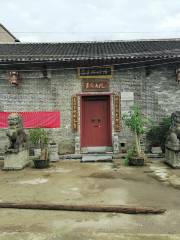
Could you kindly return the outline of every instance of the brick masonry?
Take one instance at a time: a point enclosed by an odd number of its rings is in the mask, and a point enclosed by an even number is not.
[[[75,150],[75,136],[77,136],[81,133],[73,133],[71,126],[71,96],[82,93],[81,80],[77,78],[77,74],[76,70],[64,70],[60,68],[59,70],[48,70],[47,78],[44,77],[42,71],[25,71],[21,73],[22,79],[18,87],[11,86],[8,80],[8,71],[0,71],[0,111],[61,111],[61,125],[60,129],[49,129],[50,137],[59,144],[59,151],[61,154],[66,153],[73,153]],[[169,115],[176,110],[180,110],[180,84],[176,83],[175,67],[174,65],[162,66],[151,68],[144,68],[144,67],[132,69],[115,69],[113,77],[110,81],[110,92],[121,96],[121,113],[128,111],[131,105],[135,102],[140,105],[144,114],[158,121],[164,116]],[[113,136],[118,136],[119,140],[119,143],[124,142],[130,143],[131,135],[127,128],[126,129],[122,123],[122,132],[116,132],[112,129]],[[0,130],[1,137],[0,144],[1,150],[4,146],[5,142],[4,130]],[[114,113],[112,110],[112,127],[114,124]],[[78,108],[80,114],[80,103]],[[112,109],[114,109],[112,99]]]

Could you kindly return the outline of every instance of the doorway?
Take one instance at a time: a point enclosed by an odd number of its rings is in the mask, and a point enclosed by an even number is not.
[[[110,96],[108,95],[95,95],[91,96],[82,96],[81,101],[81,147],[111,147],[112,145],[111,121],[110,102]]]

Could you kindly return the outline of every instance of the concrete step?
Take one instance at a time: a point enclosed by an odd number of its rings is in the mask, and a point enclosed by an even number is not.
[[[85,147],[81,148],[82,153],[85,154],[91,153],[92,155],[93,153],[96,154],[94,153],[101,154],[102,154],[106,152],[111,152],[112,151],[112,147],[100,146],[102,147]]]
[[[162,154],[148,153],[145,155],[149,158],[164,158],[164,154],[162,152]]]
[[[67,154],[63,155],[59,155],[59,160],[68,160],[77,159],[81,159],[82,158],[82,154]]]
[[[88,154],[86,155],[82,155],[82,159],[81,162],[112,162],[113,156],[110,154]]]

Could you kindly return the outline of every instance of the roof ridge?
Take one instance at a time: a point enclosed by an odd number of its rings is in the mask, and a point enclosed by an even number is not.
[[[14,44],[21,45],[31,45],[29,44],[35,45],[52,44],[50,45],[65,44],[85,44],[87,43],[92,44],[113,43],[123,43],[127,42],[131,43],[138,42],[165,42],[180,41],[180,38],[161,38],[157,39],[144,39],[120,40],[111,40],[93,41],[71,41],[53,42],[20,42],[4,43],[0,43],[1,44],[5,44],[10,45]],[[1,23],[0,26],[2,25]]]

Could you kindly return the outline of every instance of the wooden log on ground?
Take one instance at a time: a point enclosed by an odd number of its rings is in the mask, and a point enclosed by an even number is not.
[[[0,208],[5,208],[24,209],[43,210],[54,210],[69,211],[73,211],[92,212],[111,212],[116,213],[135,214],[160,214],[164,213],[167,209],[163,209],[144,207],[125,206],[121,205],[83,205],[63,204],[43,203],[20,203],[4,202],[0,202]]]

